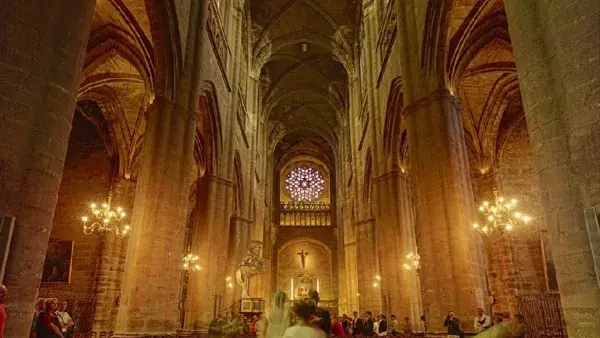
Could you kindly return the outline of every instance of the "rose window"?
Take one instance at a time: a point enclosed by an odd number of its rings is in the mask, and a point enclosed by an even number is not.
[[[322,194],[325,188],[324,185],[325,182],[320,172],[314,168],[308,167],[297,167],[289,172],[286,178],[285,185],[286,190],[294,201],[299,202],[311,202],[318,199]]]

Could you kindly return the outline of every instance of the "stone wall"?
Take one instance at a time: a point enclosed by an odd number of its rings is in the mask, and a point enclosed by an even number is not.
[[[532,220],[523,231],[517,231],[515,235],[526,241],[526,249],[530,250],[536,276],[528,276],[533,279],[527,282],[533,290],[545,289],[545,280],[540,240],[540,235],[546,228],[538,179],[533,161],[531,144],[525,119],[522,119],[511,133],[502,151],[500,162],[500,181],[501,189],[506,195],[521,201],[520,208],[527,214],[531,216]]]
[[[42,284],[41,287],[77,293],[93,293],[95,277],[99,254],[99,238],[97,232],[87,236],[83,232],[80,217],[89,210],[89,203],[93,201],[101,203],[106,201],[110,185],[111,167],[110,159],[105,146],[94,124],[88,121],[81,113],[77,112],[74,118],[65,164],[63,176],[60,187],[51,236],[51,240],[74,241],[71,271],[71,280],[69,284]]]
[[[277,261],[277,290],[282,291],[289,295],[291,292],[291,285],[290,281],[293,277],[297,283],[297,277],[305,273],[314,278],[319,278],[319,289],[321,300],[331,300],[336,298],[333,293],[333,283],[332,258],[330,250],[324,244],[314,240],[305,239],[307,240],[294,240],[285,244],[278,250]],[[305,258],[305,269],[303,269],[298,253],[303,250],[309,254]],[[297,299],[301,296],[298,292],[298,284],[294,284],[294,293],[293,298]]]

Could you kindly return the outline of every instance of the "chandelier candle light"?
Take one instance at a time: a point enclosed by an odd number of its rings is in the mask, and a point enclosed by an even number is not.
[[[420,256],[416,253],[412,253],[412,252],[408,254],[407,253],[406,259],[407,261],[403,266],[407,271],[411,271],[420,269]]]
[[[89,235],[95,231],[105,234],[114,231],[117,237],[122,238],[127,235],[131,228],[129,225],[124,225],[121,229],[119,225],[125,218],[126,214],[123,208],[119,207],[112,211],[108,203],[103,203],[100,208],[96,203],[91,203],[90,206],[92,216],[83,216],[81,219],[83,223],[83,230],[86,235]]]
[[[532,218],[516,210],[517,200],[515,199],[508,200],[498,195],[497,191],[494,191],[495,198],[495,202],[492,204],[487,201],[484,201],[479,208],[479,209],[485,220],[485,224],[474,223],[473,228],[481,233],[485,235],[489,235],[497,233],[510,232],[516,226],[520,224],[527,224]]]
[[[199,257],[190,253],[188,253],[183,259],[183,268],[186,272],[193,271],[200,271],[201,269],[200,265],[198,263]]]

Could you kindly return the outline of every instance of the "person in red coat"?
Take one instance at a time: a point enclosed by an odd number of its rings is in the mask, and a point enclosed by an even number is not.
[[[7,295],[7,288],[2,284],[0,284],[0,338],[4,338],[4,329],[6,322],[6,313],[4,305],[4,301]]]
[[[335,337],[345,337],[346,335],[341,321],[340,320],[338,315],[333,315],[332,332]]]

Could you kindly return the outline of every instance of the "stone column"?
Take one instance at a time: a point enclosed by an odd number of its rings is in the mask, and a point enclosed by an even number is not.
[[[600,335],[600,287],[597,274],[598,262],[594,262],[590,241],[583,215],[583,208],[600,208],[600,123],[598,85],[600,70],[600,40],[598,33],[600,10],[597,1],[560,1],[513,0],[505,2],[512,44],[516,62],[529,133],[531,137],[534,161],[537,168],[551,249],[556,269],[562,304],[569,336],[578,337],[591,337]]]
[[[369,311],[376,313],[381,313],[382,302],[380,285],[376,287],[372,284],[376,281],[376,277],[379,273],[379,263],[377,259],[377,247],[375,229],[375,219],[368,219],[355,224],[356,238],[357,273],[358,281],[358,300],[360,312]]]
[[[379,251],[382,290],[382,294],[386,301],[387,308],[383,310],[388,314],[393,313],[400,317],[409,316],[415,325],[419,323],[418,319],[421,314],[420,303],[420,291],[418,287],[418,277],[416,271],[406,271],[403,266],[407,254],[416,250],[410,182],[408,176],[398,170],[394,170],[373,179],[375,192],[378,196],[378,203],[376,203],[376,212],[379,243],[378,247]]]
[[[10,292],[6,305],[8,317],[5,332],[6,337],[26,337],[29,332],[53,219],[76,101],[76,97],[95,5],[95,0],[70,1],[60,0],[50,2],[43,0],[9,0],[1,2],[0,11],[0,113],[0,215],[17,217],[4,281]]]
[[[235,275],[236,270],[247,250],[253,223],[252,221],[239,217],[231,217],[231,226],[229,239],[227,265],[227,277],[231,278],[232,288],[227,288],[225,295],[225,300],[223,304],[226,308],[232,306],[237,299],[239,299],[242,294],[242,287],[236,282]]]
[[[132,228],[129,238],[125,273],[117,322],[116,337],[150,337],[157,335],[174,333],[179,327],[178,301],[180,296],[178,286],[181,280],[181,267],[189,192],[197,114],[162,97],[157,97],[151,107],[147,124],[132,219]]]
[[[199,179],[198,198],[197,196],[198,210],[197,222],[192,232],[192,252],[199,256],[199,263],[202,269],[190,275],[188,286],[188,293],[184,329],[191,331],[206,330],[210,322],[221,310],[221,306],[226,306],[223,298],[226,286],[225,281],[227,270],[227,251],[231,213],[233,208],[233,182],[217,176],[209,175]]]
[[[96,273],[95,290],[97,300],[93,323],[92,332],[99,336],[102,332],[106,332],[107,336],[116,329],[116,322],[118,311],[118,307],[125,267],[128,237],[119,238],[112,233],[101,237],[100,247],[101,253],[99,269]],[[136,184],[134,181],[122,178],[115,178],[112,184],[110,195],[112,208],[121,207],[128,213],[127,218],[127,223],[131,222],[131,215],[133,208]]]
[[[477,307],[484,307],[487,295],[484,278],[483,263],[478,235],[472,228],[474,211],[473,196],[463,128],[457,99],[445,90],[438,90],[412,104],[406,108],[411,168],[415,194],[416,229],[419,254],[421,258],[421,284],[423,296],[423,302],[428,328],[435,330],[443,330],[443,320],[448,310],[454,310],[460,318],[468,318]],[[465,330],[469,327],[469,321],[464,321]]]

